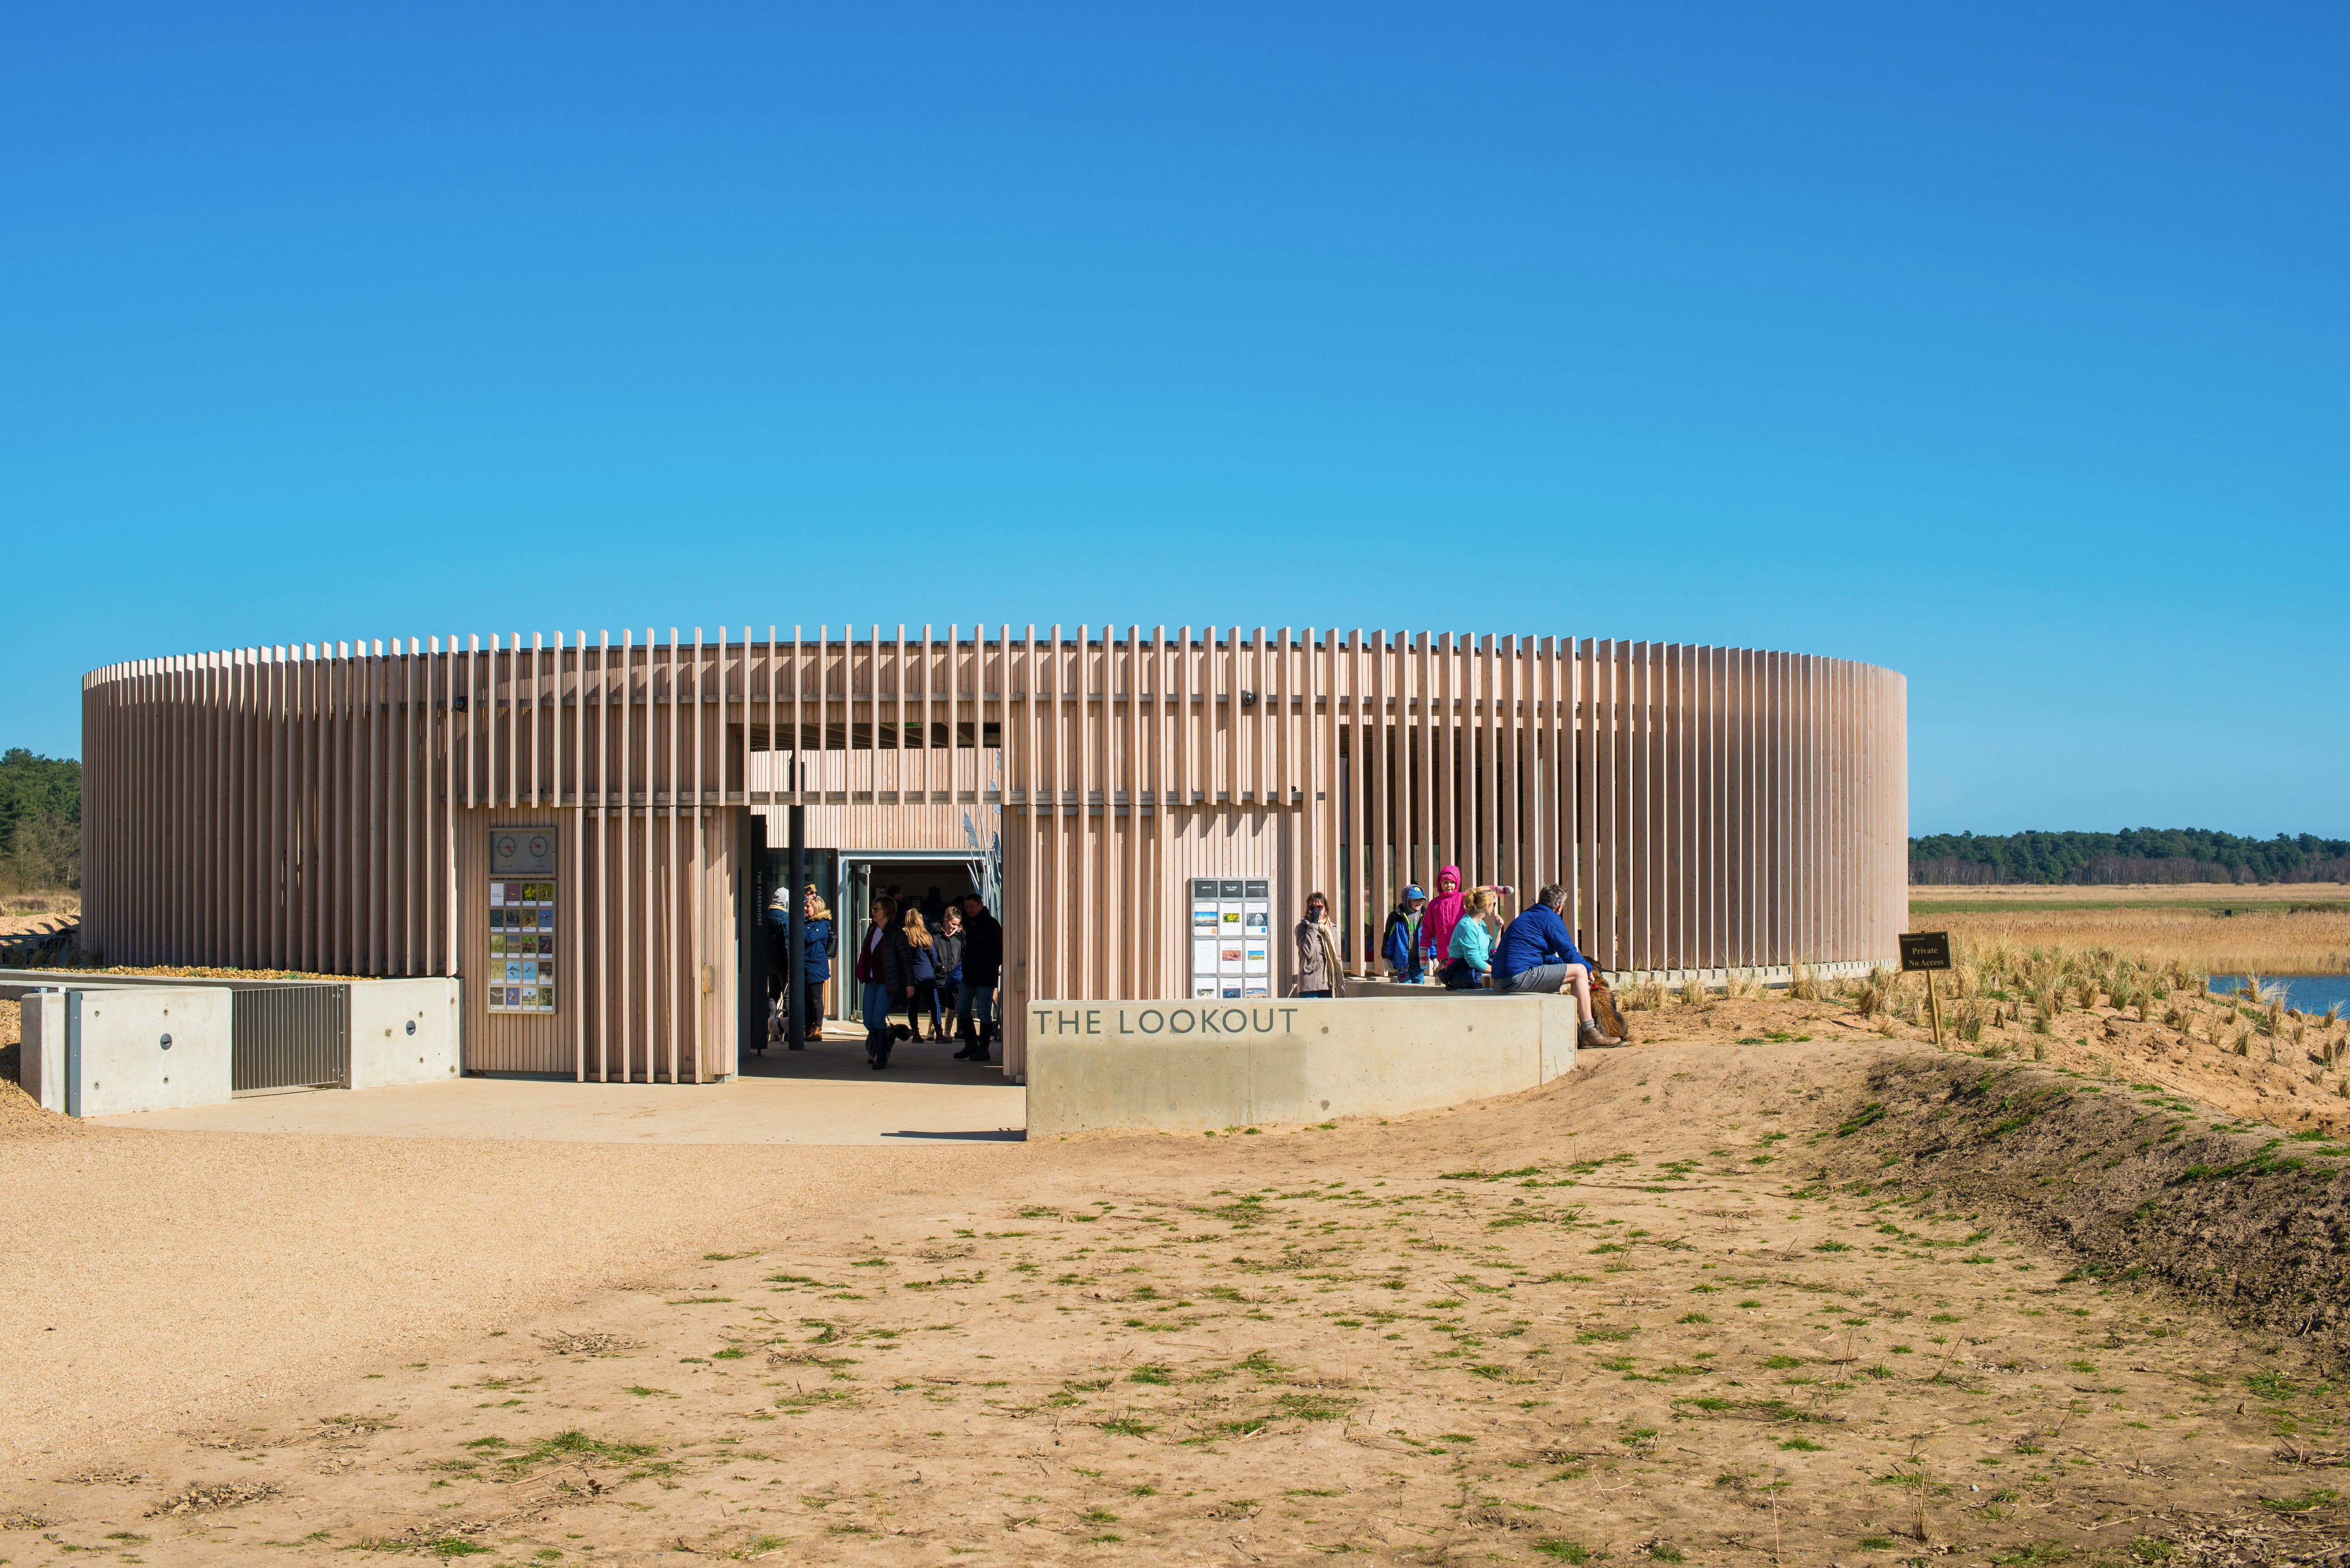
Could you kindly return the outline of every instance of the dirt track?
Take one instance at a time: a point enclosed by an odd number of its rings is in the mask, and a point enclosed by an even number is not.
[[[1774,1001],[1642,1021],[1699,1040],[1595,1055],[1574,1078],[1517,1099],[1409,1118],[1234,1137],[1107,1137],[1018,1148],[810,1152],[806,1165],[723,1150],[540,1148],[579,1163],[503,1163],[515,1149],[385,1147],[379,1169],[323,1141],[34,1131],[0,1146],[16,1189],[70,1198],[12,1241],[11,1268],[49,1258],[26,1299],[96,1316],[88,1339],[113,1391],[151,1387],[161,1434],[63,1432],[0,1499],[32,1532],[0,1535],[0,1552],[30,1562],[39,1532],[161,1563],[293,1558],[353,1546],[610,1563],[774,1554],[776,1561],[1299,1561],[1353,1551],[1380,1561],[1835,1561],[2150,1560],[2251,1530],[2270,1561],[2337,1549],[2338,1402],[2319,1384],[2314,1341],[2281,1337],[2256,1311],[2095,1269],[2033,1215],[1949,1184],[1992,1158],[1954,1137],[1936,1073],[2081,1087],[2043,1066],[1967,1064],[1903,1042],[1825,1038],[1827,1010]],[[122,1235],[146,1193],[251,1190],[258,1171],[268,1203],[212,1198]],[[446,1298],[454,1309],[392,1345],[375,1324]],[[2031,1147],[2048,1175],[2106,1136],[2085,1121],[2077,1145]],[[250,1379],[286,1334],[309,1348],[273,1382]],[[2077,1099],[2121,1116],[2121,1085]],[[493,1199],[454,1200],[489,1168]]]

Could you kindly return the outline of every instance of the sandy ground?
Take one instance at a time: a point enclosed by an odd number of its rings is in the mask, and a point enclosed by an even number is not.
[[[743,1076],[723,1085],[606,1084],[475,1077],[350,1093],[326,1091],[250,1096],[215,1106],[99,1118],[99,1124],[144,1129],[326,1134],[346,1137],[756,1145],[910,1144],[929,1141],[1018,1141],[1024,1136],[1025,1090],[1004,1082],[999,1066],[954,1062],[947,1043],[907,1042],[896,1047],[889,1072],[875,1074],[866,1064],[861,1033],[835,1025],[831,1035],[801,1051],[775,1050],[745,1062]]]
[[[0,936],[9,936],[35,932],[47,932],[62,929],[78,921],[78,916],[73,913],[34,912],[30,913],[0,913]]]
[[[23,1473],[342,1376],[375,1370],[478,1328],[575,1305],[651,1276],[723,1243],[750,1221],[765,1230],[858,1208],[887,1195],[976,1179],[1012,1146],[818,1149],[274,1137],[67,1127],[0,1139],[12,1217],[0,1240],[0,1337],[10,1346],[0,1387],[0,1469]]]
[[[918,1150],[596,1146],[128,1132],[15,1117],[0,1152],[20,1217],[6,1235],[0,1556],[32,1563],[75,1547],[136,1563],[292,1561],[355,1548],[520,1562],[1297,1562],[1350,1553],[1387,1562],[2126,1563],[2329,1560],[2345,1547],[2333,1476],[2342,1413],[2312,1345],[2192,1293],[2123,1278],[1939,1177],[1904,1179],[1904,1143],[1939,1136],[1949,1107],[1919,1085],[2005,1075],[2083,1094],[2119,1126],[2154,1115],[2050,1064],[1979,1063],[1853,1029],[1833,1005],[1768,1001],[1636,1015],[1646,1039],[1536,1093],[1442,1113],[1212,1138],[1150,1134]],[[2128,1159],[2124,1143],[2035,1152],[2054,1182]],[[2204,1106],[2198,1137],[2256,1146],[2233,1113]]]

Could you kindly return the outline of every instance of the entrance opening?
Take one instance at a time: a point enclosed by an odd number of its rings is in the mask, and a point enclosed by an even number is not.
[[[896,889],[901,915],[909,902],[930,912],[974,890],[998,913],[998,896],[983,856],[937,851],[855,850],[809,846],[805,850],[806,879],[824,900],[834,922],[830,978],[826,983],[820,1016],[833,1021],[861,1018],[861,998],[854,979],[855,965],[874,898]],[[764,1007],[788,978],[781,924],[768,930],[763,917],[789,882],[790,851],[771,842],[772,826],[759,823],[754,849],[759,872],[753,884],[751,909],[760,923],[762,940],[756,954],[746,952],[743,969],[748,992],[754,969],[757,978],[755,992]],[[746,1010],[745,1047],[764,1029],[763,1012],[754,1023]]]
[[[846,1083],[874,1081],[864,1050],[861,991],[853,975],[874,899],[895,892],[900,908],[925,909],[925,919],[975,891],[993,910],[1001,899],[993,867],[984,855],[942,850],[866,850],[808,846],[805,851],[806,882],[814,886],[835,919],[833,951],[821,1018],[832,1027],[811,1029],[805,1052],[787,1052],[781,1037],[767,1033],[768,1020],[778,1015],[770,996],[783,989],[787,937],[782,924],[757,920],[758,936],[744,943],[746,1008],[737,1072],[748,1077]],[[938,1085],[1000,1085],[1002,1081],[993,1065],[957,1059],[958,1042],[943,1040],[926,1018],[921,1041],[899,1041],[889,1062],[890,1081]],[[789,897],[790,853],[769,839],[774,825],[753,820],[746,846],[754,909],[763,917],[779,892]],[[909,1131],[894,1136],[1017,1138],[1019,1128],[1010,1126],[948,1133]]]
[[[926,922],[937,926],[931,911],[976,890],[995,909],[983,857],[910,851],[847,851],[841,856],[841,907],[849,917],[841,928],[840,958],[836,960],[834,994],[838,1009],[827,1016],[847,1019],[862,1019],[862,993],[853,980],[855,956],[862,942],[874,898],[895,891],[900,920],[907,907],[922,908]]]

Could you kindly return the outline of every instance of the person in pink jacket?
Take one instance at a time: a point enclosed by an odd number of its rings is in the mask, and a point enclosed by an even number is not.
[[[1421,946],[1430,956],[1426,966],[1431,971],[1440,969],[1450,957],[1452,929],[1461,918],[1466,897],[1458,866],[1440,867],[1436,878],[1437,892],[1423,913],[1420,927]]]

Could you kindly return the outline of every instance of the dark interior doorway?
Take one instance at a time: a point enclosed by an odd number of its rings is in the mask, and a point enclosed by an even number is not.
[[[920,905],[936,888],[939,898],[950,902],[974,889],[984,892],[983,865],[978,857],[909,851],[846,852],[841,858],[843,905],[849,918],[841,928],[841,949],[846,961],[836,964],[836,974],[853,970],[855,953],[866,929],[874,898],[893,887],[899,889],[901,917],[907,898]],[[862,998],[854,981],[835,987],[835,1002],[839,1010],[827,1015],[846,1019],[862,1018]]]

